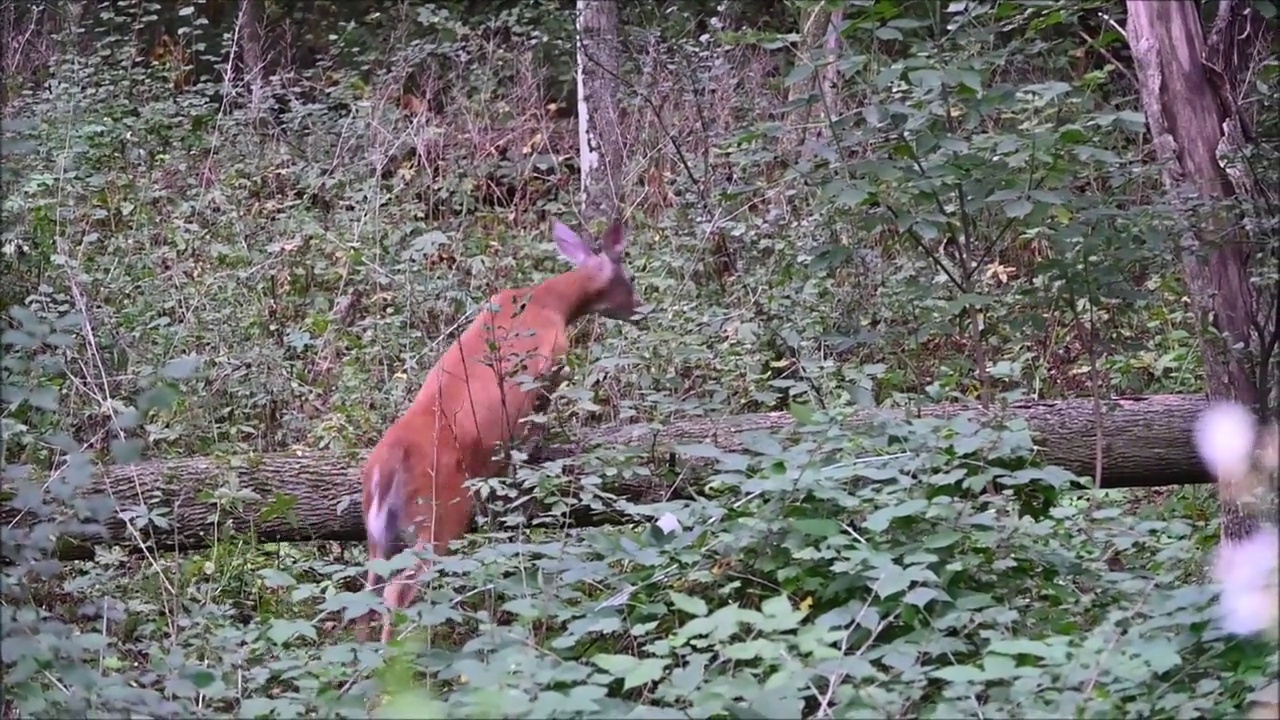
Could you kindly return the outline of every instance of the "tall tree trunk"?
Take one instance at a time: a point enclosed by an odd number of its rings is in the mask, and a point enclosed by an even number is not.
[[[1190,0],[1147,1],[1128,0],[1127,34],[1139,74],[1140,95],[1167,191],[1182,209],[1187,226],[1182,238],[1184,276],[1192,302],[1202,322],[1201,345],[1209,397],[1234,400],[1257,410],[1264,395],[1258,386],[1259,353],[1265,353],[1272,339],[1262,336],[1263,324],[1255,308],[1249,270],[1250,240],[1233,203],[1249,190],[1236,186],[1220,161],[1239,151],[1242,135],[1232,93],[1214,89],[1228,83],[1219,70],[1203,60],[1221,52],[1220,48],[1207,53],[1196,4]],[[1232,542],[1249,536],[1256,527],[1258,518],[1239,502],[1240,493],[1228,483],[1219,483],[1224,541]],[[1219,9],[1231,12],[1230,3],[1225,1]]]
[[[623,153],[619,128],[619,81],[618,15],[616,0],[577,0],[577,57],[578,115],[584,224],[590,225],[615,219],[622,203]]]
[[[1260,120],[1269,127],[1273,124],[1274,98],[1259,96],[1255,77],[1272,55],[1274,27],[1248,0],[1220,0],[1205,48],[1206,76],[1227,116],[1223,125],[1224,137],[1217,154],[1239,199],[1244,229],[1250,233],[1254,244],[1250,259],[1254,283],[1255,336],[1258,346],[1255,358],[1256,386],[1259,392],[1258,408],[1261,415],[1274,418],[1280,406],[1280,355],[1277,351],[1277,324],[1280,319],[1280,291],[1273,271],[1280,268],[1280,244],[1274,232],[1262,228],[1276,228],[1277,197],[1280,187],[1275,161],[1276,147],[1255,149],[1262,152],[1247,153],[1249,143],[1259,144],[1255,129]]]
[[[252,113],[256,114],[260,112],[265,101],[265,91],[264,82],[266,74],[263,34],[264,11],[261,0],[241,0],[236,22],[236,40],[237,54],[248,97],[248,103]]]
[[[839,115],[838,88],[839,73],[836,64],[829,62],[820,69],[816,68],[806,77],[792,84],[788,92],[788,104],[797,103],[807,97],[811,100],[795,109],[791,118],[790,145],[804,157],[811,155],[812,146],[806,146],[809,140],[817,140],[826,136],[830,121]],[[839,28],[844,16],[843,9],[828,11],[819,2],[803,14],[802,29],[803,44],[798,53],[797,67],[814,66],[837,57],[842,43]]]

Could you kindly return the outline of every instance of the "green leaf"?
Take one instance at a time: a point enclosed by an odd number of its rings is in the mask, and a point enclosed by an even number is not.
[[[1017,662],[1012,658],[1008,656],[996,654],[988,654],[983,659],[983,668],[985,673],[991,678],[1009,677],[1013,675],[1017,668]]]
[[[1063,648],[1059,648],[1041,641],[1022,639],[1013,639],[1009,640],[995,640],[988,647],[988,652],[1010,655],[1017,655],[1022,654],[1040,657],[1045,659],[1058,660],[1065,658],[1065,652]]]
[[[624,688],[628,689],[651,682],[663,676],[668,661],[660,658],[650,658],[642,660],[627,655],[611,654],[602,654],[591,657],[592,662],[605,671],[624,680]]]
[[[595,665],[617,677],[622,677],[635,668],[639,662],[635,657],[628,655],[601,653],[602,654],[593,655],[590,659]]]
[[[635,665],[624,677],[623,690],[629,689],[650,683],[663,677],[668,661],[661,658],[646,658]]]
[[[877,89],[883,89],[890,85],[898,79],[902,73],[904,69],[901,65],[894,64],[881,70],[875,77],[874,82]]]
[[[800,610],[794,610],[787,595],[783,594],[769,598],[762,603],[760,612],[764,616],[759,626],[763,629],[774,631],[790,630],[798,626],[806,613]]]
[[[48,386],[40,386],[28,390],[26,394],[26,400],[32,406],[40,410],[51,411],[57,410],[59,406],[59,391],[57,388]]]
[[[812,63],[802,61],[793,67],[784,80],[784,87],[789,87],[801,82],[808,78],[813,74],[816,66]]]
[[[271,588],[282,588],[291,587],[296,584],[296,580],[288,574],[274,568],[265,568],[258,571],[258,575],[263,579],[264,584]]]
[[[317,637],[315,627],[310,622],[303,620],[277,619],[270,620],[266,632],[267,636],[270,640],[278,645],[282,645],[296,634],[314,641]]]
[[[915,515],[925,510],[928,506],[928,501],[920,498],[914,498],[906,501],[881,508],[872,513],[862,524],[865,528],[874,532],[881,532],[887,529],[892,520],[901,517]]]
[[[942,530],[932,534],[924,540],[923,547],[930,549],[934,549],[951,546],[963,538],[962,534],[953,530]]]
[[[941,232],[938,227],[934,223],[926,221],[917,221],[910,226],[923,240],[934,240],[941,236]]]
[[[430,719],[451,717],[448,704],[436,699],[426,688],[410,687],[406,689],[391,692],[386,700],[373,711],[372,717],[377,718],[397,719],[414,718]]]
[[[738,439],[743,448],[766,457],[777,457],[783,453],[783,448],[781,444],[772,434],[761,431],[742,432]]]
[[[997,202],[1021,198],[1024,192],[1019,188],[1005,188],[991,193],[985,200],[985,202]]]
[[[911,590],[905,595],[903,599],[906,603],[920,607],[922,607],[930,601],[938,596],[937,591],[926,587],[916,587]]]
[[[794,401],[789,403],[788,410],[789,413],[798,425],[803,425],[812,424],[815,415],[814,406],[809,403]]]
[[[721,653],[724,657],[733,660],[752,660],[756,659],[769,660],[780,657],[782,652],[787,648],[776,641],[765,639],[757,639],[743,642],[734,643],[722,648]]]
[[[938,669],[932,673],[933,676],[951,682],[973,683],[980,682],[988,678],[986,673],[981,669],[972,666],[964,665],[957,665]]]
[[[914,86],[924,89],[932,89],[940,87],[943,82],[943,76],[942,72],[932,69],[921,69],[908,71],[908,77]]]
[[[798,531],[809,536],[825,538],[841,535],[844,531],[843,526],[837,521],[826,518],[802,518],[791,521],[791,526]]]
[[[1019,198],[1003,205],[1003,209],[1007,217],[1016,219],[1024,217],[1030,213],[1034,208],[1033,202],[1025,198]]]
[[[153,409],[164,410],[171,409],[177,398],[177,393],[170,387],[166,385],[158,385],[141,392],[137,399],[137,412],[144,416]]]
[[[45,333],[40,330],[41,324],[35,313],[30,309],[24,306],[14,306],[9,309],[9,313],[22,327],[26,331],[34,335],[44,335]]]
[[[163,377],[174,380],[184,380],[190,378],[196,373],[203,361],[203,358],[196,356],[183,356],[185,357],[176,358],[167,362],[160,372]]]
[[[38,343],[29,333],[19,330],[5,330],[0,336],[0,343],[20,348],[28,348],[35,347]]]
[[[213,672],[202,668],[197,668],[192,670],[188,673],[189,679],[194,685],[198,689],[202,690],[207,689],[214,685],[218,678]]]
[[[110,453],[113,461],[120,464],[130,464],[138,461],[142,458],[143,444],[139,438],[127,438],[125,439],[114,439],[109,443]]]
[[[682,612],[699,617],[707,615],[708,610],[707,604],[702,599],[691,596],[675,591],[670,591],[669,596],[673,605]]]
[[[836,201],[838,205],[846,208],[853,208],[857,207],[870,196],[868,193],[857,187],[852,185],[847,185],[836,195]]]
[[[691,457],[706,458],[718,458],[725,454],[723,450],[710,444],[686,444],[684,445],[676,445],[676,451],[681,454],[687,455]]]
[[[873,585],[877,595],[883,598],[887,598],[901,592],[911,585],[913,579],[911,575],[902,568],[890,565],[880,568],[881,573],[879,577],[874,580]]]
[[[752,709],[735,704],[723,708],[723,712],[736,720],[767,720],[767,718],[774,717],[772,714],[763,714]]]
[[[982,80],[981,76],[978,72],[971,70],[960,70],[958,72],[961,83],[966,86],[976,91],[980,91],[982,87]]]

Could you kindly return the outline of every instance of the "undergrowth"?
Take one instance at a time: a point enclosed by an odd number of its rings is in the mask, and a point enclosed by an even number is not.
[[[551,2],[519,2],[483,15],[454,4],[380,8],[352,21],[268,13],[283,58],[260,83],[225,60],[236,30],[178,11],[157,53],[137,51],[155,6],[128,2],[90,17],[62,16],[28,45],[45,59],[6,81],[3,263],[5,520],[4,618],[5,716],[360,716],[383,693],[388,716],[551,717],[1229,716],[1278,665],[1265,640],[1230,639],[1216,628],[1200,562],[1218,534],[1211,492],[1082,491],[1089,483],[1034,458],[1028,427],[859,413],[941,402],[1199,392],[1200,360],[1154,171],[1144,165],[1134,92],[1113,62],[1077,63],[1082,13],[1002,2],[949,12],[950,31],[894,2],[849,9],[845,50],[815,66],[796,59],[779,17],[722,28],[724,15],[631,8],[622,25],[629,267],[652,312],[640,327],[587,323],[569,360],[574,375],[547,413],[554,439],[588,447],[580,456],[522,465],[513,478],[487,483],[488,522],[434,566],[392,652],[352,641],[348,621],[380,601],[361,590],[365,559],[340,543],[257,543],[252,529],[273,519],[316,529],[353,510],[263,494],[244,480],[266,453],[368,448],[407,405],[430,367],[490,293],[558,273],[547,230],[551,216],[575,225],[577,135],[573,107],[573,15]],[[743,432],[736,448],[687,437],[670,457],[589,441],[614,426],[645,423],[656,429],[758,412],[791,413],[795,429]],[[184,501],[144,483],[105,497],[94,466],[202,456],[215,468]],[[59,562],[55,536],[99,527],[134,543],[93,544],[90,560]],[[207,516],[214,544],[174,554],[164,543],[188,512]],[[301,473],[284,485],[325,498],[356,492]],[[796,93],[828,65],[839,68],[841,94]],[[801,141],[791,111],[810,106]],[[582,527],[583,514],[615,523]]]

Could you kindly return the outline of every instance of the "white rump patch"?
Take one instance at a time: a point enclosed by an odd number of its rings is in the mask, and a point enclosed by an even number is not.
[[[384,495],[383,487],[381,481],[380,467],[375,467],[371,476],[372,496],[366,520],[366,528],[368,536],[378,555],[384,554],[390,546],[390,541],[397,529],[391,526],[392,507]]]

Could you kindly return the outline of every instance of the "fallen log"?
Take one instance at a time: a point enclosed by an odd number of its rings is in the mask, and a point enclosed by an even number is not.
[[[358,469],[367,452],[295,451],[225,458],[201,457],[159,460],[107,467],[96,477],[91,491],[112,494],[119,507],[164,508],[171,531],[144,533],[162,549],[190,550],[207,547],[214,538],[214,507],[205,494],[229,490],[243,497],[252,494],[228,520],[237,532],[250,534],[260,542],[362,541],[364,537],[358,497]],[[945,420],[966,412],[985,424],[1004,417],[1025,419],[1036,444],[1040,464],[1058,466],[1081,477],[1094,477],[1099,429],[1102,441],[1101,488],[1170,486],[1213,482],[1190,443],[1192,424],[1208,403],[1204,396],[1158,395],[1117,398],[1103,403],[1100,427],[1093,400],[1020,401],[1002,410],[967,404],[940,404],[897,415]],[[711,419],[688,419],[654,431],[647,425],[629,425],[593,430],[589,440],[530,449],[529,462],[540,463],[570,458],[597,447],[628,449],[653,468],[664,469],[673,459],[705,467],[705,461],[680,456],[678,445],[698,443],[733,451],[741,449],[739,434],[750,431],[787,432],[795,423],[790,413],[776,412]],[[661,478],[669,473],[656,473],[608,483],[603,489],[637,504],[691,496],[696,482],[671,488]],[[133,544],[137,537],[119,516],[107,523],[108,544]],[[603,524],[615,519],[583,509],[567,519],[574,525]],[[894,411],[870,410],[857,413],[850,422],[856,426]],[[66,560],[91,555],[91,548],[76,544],[61,553]],[[6,507],[0,517],[6,525],[16,520],[16,511]]]

